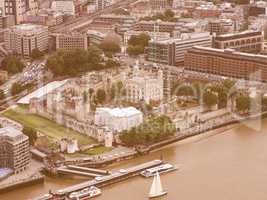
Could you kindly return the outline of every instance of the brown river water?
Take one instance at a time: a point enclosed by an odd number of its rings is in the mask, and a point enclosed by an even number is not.
[[[247,127],[246,125],[238,125],[234,128],[216,135],[196,139],[191,138],[186,141],[173,144],[150,154],[136,159],[119,163],[110,168],[125,168],[150,160],[159,158],[162,153],[165,160],[180,167],[181,170],[162,175],[161,178],[164,189],[168,190],[168,195],[159,199],[166,200],[258,200],[267,200],[267,119],[263,119],[261,130],[256,131]],[[134,178],[102,189],[102,196],[95,198],[97,200],[146,200],[152,180],[139,177]],[[66,177],[57,179],[47,178],[44,184],[39,184],[16,190],[0,195],[0,200],[23,200],[32,198],[48,192],[49,189],[55,190],[63,187],[83,181]]]

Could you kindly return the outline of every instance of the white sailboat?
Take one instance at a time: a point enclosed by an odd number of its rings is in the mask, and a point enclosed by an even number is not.
[[[151,186],[149,194],[149,198],[153,198],[162,196],[168,194],[166,193],[168,192],[164,191],[163,190],[160,177],[158,172],[157,172],[154,177],[153,182]]]

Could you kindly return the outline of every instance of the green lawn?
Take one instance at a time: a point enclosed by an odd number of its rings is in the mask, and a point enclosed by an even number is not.
[[[22,106],[20,105],[15,108],[10,109],[3,113],[2,115],[13,120],[18,122],[25,126],[28,126],[34,128],[44,134],[53,139],[57,140],[65,137],[69,137],[74,138],[78,140],[79,145],[84,145],[91,144],[96,142],[95,140],[82,134],[67,128],[52,121],[43,117],[34,114],[30,114],[29,115],[27,106]]]
[[[112,150],[112,148],[105,147],[103,146],[98,146],[100,147],[95,147],[91,149],[86,150],[81,152],[76,152],[72,154],[69,154],[65,153],[65,157],[66,156],[69,158],[82,157],[86,157],[91,156],[98,155],[108,152]]]
[[[108,152],[112,150],[112,148],[105,147],[103,146],[99,146],[101,147],[96,147],[83,152],[83,153],[91,155],[96,155]]]

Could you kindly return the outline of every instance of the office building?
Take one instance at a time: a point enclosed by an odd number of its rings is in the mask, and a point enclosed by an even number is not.
[[[264,42],[264,35],[262,31],[243,31],[245,32],[240,32],[227,34],[219,35],[214,38],[214,45],[213,43],[214,48],[222,49],[226,49],[229,48],[234,49],[238,51],[247,52],[258,53],[262,51],[263,50]]]
[[[104,39],[106,38],[107,34],[97,31],[93,30],[88,30],[87,32],[87,36],[89,45],[93,45],[97,46],[101,44]]]
[[[156,21],[140,21],[133,26],[132,29],[132,30],[136,31],[140,31],[157,32],[165,32],[170,33],[173,37],[173,35],[177,28],[177,23],[173,22],[165,22],[158,20]]]
[[[15,22],[14,15],[7,15],[5,16],[0,16],[0,28],[4,29],[7,28],[8,28],[15,25]]]
[[[55,37],[56,50],[61,49],[63,49],[69,51],[77,49],[80,49],[87,50],[88,46],[87,34],[75,33],[59,33],[61,34],[56,34],[52,36]]]
[[[14,172],[14,173],[18,173],[24,171],[28,166],[30,161],[29,144],[29,138],[20,131],[11,127],[0,128],[0,168],[10,168],[15,171]]]
[[[123,41],[126,46],[128,45],[128,43],[129,39],[133,36],[137,36],[141,34],[145,34],[148,35],[151,39],[155,38],[159,40],[170,39],[170,33],[164,32],[156,32],[140,31],[133,31],[131,30],[124,33]]]
[[[33,15],[37,13],[38,9],[38,4],[36,0],[3,0],[4,2],[4,9],[5,15],[14,15],[15,17],[15,23],[18,24],[22,23],[24,20],[25,15],[29,14]]]
[[[28,57],[30,56],[33,49],[39,49],[40,51],[44,51],[48,49],[48,28],[47,26],[28,24],[20,24],[22,25],[17,25],[10,28],[5,31],[4,36],[5,47],[8,51],[24,56]]]
[[[171,7],[170,2],[172,1],[164,0],[149,0],[149,4],[150,4],[152,9],[155,10],[161,10],[163,11]]]
[[[146,51],[147,60],[153,62],[169,65],[177,65],[181,64],[182,65],[184,61],[184,56],[187,51],[188,50],[194,46],[198,45],[200,46],[211,47],[212,45],[212,36],[207,32],[203,32],[205,33],[182,34],[180,38],[173,38],[165,40],[161,40],[153,41],[155,40],[150,40],[147,48]]]
[[[258,80],[267,81],[267,56],[262,55],[245,53],[236,51],[231,49],[217,49],[213,48],[201,47],[197,46],[189,50],[188,51],[185,56],[185,68],[189,70],[197,71],[225,76],[230,77]],[[255,77],[256,72],[260,73]]]
[[[233,20],[229,19],[213,19],[215,20],[210,20],[208,23],[208,31],[213,34],[215,33],[217,35],[224,34],[229,32],[233,32],[236,31],[236,24]]]
[[[94,26],[103,27],[105,28],[110,27],[114,29],[120,34],[122,34],[132,28],[136,22],[136,18],[132,16],[122,15],[109,14],[107,15],[103,15],[96,17],[93,21],[91,25],[94,27]]]

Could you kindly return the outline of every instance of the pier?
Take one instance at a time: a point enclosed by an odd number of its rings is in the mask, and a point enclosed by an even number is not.
[[[47,194],[41,197],[38,197],[32,200],[41,200],[45,198],[43,197],[48,197],[47,200],[52,200],[53,198],[62,199],[66,199],[70,193],[77,191],[79,191],[85,188],[92,187],[90,186],[102,187],[117,183],[135,176],[139,175],[141,171],[150,168],[157,166],[163,163],[161,160],[154,160],[149,162],[143,163],[139,165],[131,167],[127,169],[122,169],[111,173],[110,175],[100,176],[96,179],[95,179],[78,184],[67,187],[56,191],[52,195]]]

